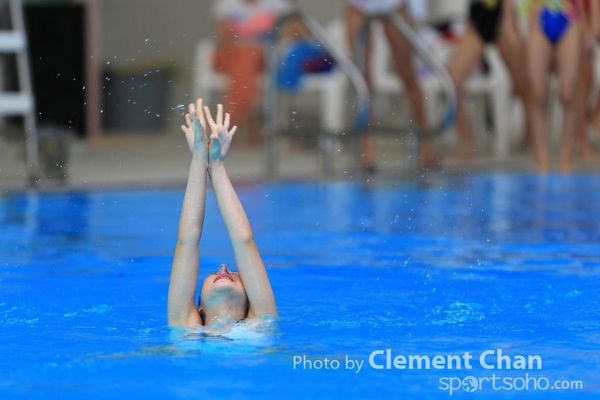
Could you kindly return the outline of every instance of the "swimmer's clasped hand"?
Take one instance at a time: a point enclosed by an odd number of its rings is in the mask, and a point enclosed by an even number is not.
[[[206,120],[203,111],[203,100],[198,98],[196,105],[192,104],[189,105],[189,113],[185,115],[186,125],[181,126],[182,131],[185,133],[189,148],[193,155],[200,155],[204,160],[208,160],[208,139],[206,125]]]
[[[230,148],[233,136],[237,130],[237,126],[234,126],[229,130],[230,120],[230,116],[227,112],[223,117],[223,107],[220,103],[217,107],[216,122],[212,117],[209,107],[203,107],[205,116],[211,131],[208,147],[209,147],[209,165],[216,161],[221,161],[225,159]]]

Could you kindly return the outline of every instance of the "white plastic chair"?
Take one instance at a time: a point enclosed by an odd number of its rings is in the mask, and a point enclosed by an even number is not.
[[[214,49],[214,43],[212,39],[203,39],[198,44],[195,53],[193,88],[193,93],[194,97],[209,97],[215,92],[221,92],[225,90],[227,84],[227,80],[225,76],[215,71],[212,67],[212,56]],[[338,93],[334,93],[330,90],[333,82],[341,79],[339,71],[335,71],[327,74],[306,75],[301,88],[301,93],[316,92],[320,98],[319,117],[325,128],[329,130],[332,126],[331,115],[334,105],[339,102]],[[263,76],[261,85],[263,93],[268,84],[267,77]]]

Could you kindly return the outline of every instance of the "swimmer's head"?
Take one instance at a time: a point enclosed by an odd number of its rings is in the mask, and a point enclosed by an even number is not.
[[[217,271],[207,276],[204,280],[201,287],[199,305],[198,309],[204,322],[209,323],[211,319],[217,316],[225,316],[230,317],[236,320],[241,320],[247,317],[249,307],[249,303],[243,283],[239,274],[228,269],[227,265],[222,264]]]

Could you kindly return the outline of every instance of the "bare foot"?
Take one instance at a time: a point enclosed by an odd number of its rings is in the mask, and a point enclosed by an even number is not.
[[[593,128],[596,134],[600,137],[600,116],[596,116],[593,121]]]
[[[365,132],[360,136],[360,141],[362,153],[362,157],[360,161],[361,167],[364,173],[369,174],[374,174],[377,170],[375,159],[375,142],[373,137],[370,132]]]
[[[571,156],[563,155],[560,156],[559,167],[561,172],[565,174],[569,174],[572,173],[573,169],[573,165]]]
[[[446,161],[450,163],[460,163],[468,161],[474,158],[475,154],[475,149],[471,147],[461,147],[459,150],[449,154],[446,158]]]
[[[546,174],[550,171],[550,161],[548,157],[549,156],[538,156],[537,159],[537,166],[538,172]]]
[[[598,154],[594,148],[589,144],[585,145],[581,145],[579,151],[579,155],[584,162],[594,162],[598,161]]]
[[[419,150],[420,164],[421,168],[430,169],[434,169],[439,167],[440,163],[437,156],[431,139],[423,139],[420,143]]]

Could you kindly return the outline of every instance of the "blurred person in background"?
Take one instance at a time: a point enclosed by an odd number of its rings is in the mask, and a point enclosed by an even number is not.
[[[576,98],[585,38],[584,38],[586,18],[583,0],[532,0],[530,7],[529,35],[527,44],[528,52],[528,66],[532,95],[531,123],[534,148],[538,171],[547,172],[551,169],[550,154],[550,141],[548,135],[548,114],[546,108],[548,93],[549,73],[554,64],[558,75],[560,100],[563,110],[559,164],[560,171],[567,173],[572,172],[572,155],[573,139],[577,123]]]
[[[529,145],[530,137],[529,111],[531,106],[527,78],[527,70],[524,66],[526,58],[525,42],[519,33],[518,24],[517,6],[514,0],[471,0],[469,4],[468,20],[464,31],[449,63],[448,68],[457,90],[458,104],[456,126],[459,139],[459,149],[453,159],[458,160],[465,160],[473,157],[475,152],[474,142],[470,129],[464,92],[465,79],[481,61],[485,46],[492,43],[496,45],[511,77],[514,92],[522,101],[525,111],[526,120],[523,138],[524,145]]]
[[[260,143],[261,139],[259,123],[256,109],[259,101],[260,79],[265,67],[264,43],[267,37],[274,27],[278,18],[292,10],[292,3],[288,0],[215,0],[214,13],[216,21],[216,46],[213,58],[213,66],[216,71],[227,76],[229,82],[226,94],[226,103],[230,112],[232,124],[244,126],[247,130],[241,132],[240,139],[245,138],[247,142],[255,144]]]
[[[592,162],[598,160],[598,154],[592,145],[592,141],[588,134],[588,125],[593,125],[595,131],[600,135],[600,100],[596,99],[595,104],[590,105],[589,98],[590,90],[593,86],[594,80],[594,44],[600,37],[600,2],[597,0],[584,0],[583,4],[585,8],[586,19],[584,25],[585,33],[582,52],[582,68],[577,98],[576,137],[575,136],[577,153],[582,160],[588,162]]]
[[[388,41],[396,69],[404,84],[415,120],[420,128],[426,128],[427,124],[423,105],[424,97],[418,81],[417,75],[413,67],[413,52],[406,38],[390,23],[386,22],[384,26],[384,31]],[[408,5],[405,0],[347,0],[346,13],[346,22],[350,53],[354,52],[358,33],[368,16],[387,13],[396,13],[406,21],[411,21]],[[365,172],[372,173],[376,171],[374,148],[374,141],[370,131],[361,136],[361,143],[363,155],[362,162],[362,167]],[[420,165],[425,168],[437,167],[437,158],[431,138],[421,138],[419,145]],[[372,88],[370,65],[370,38],[367,38],[367,48],[365,54],[365,76],[368,86]]]

